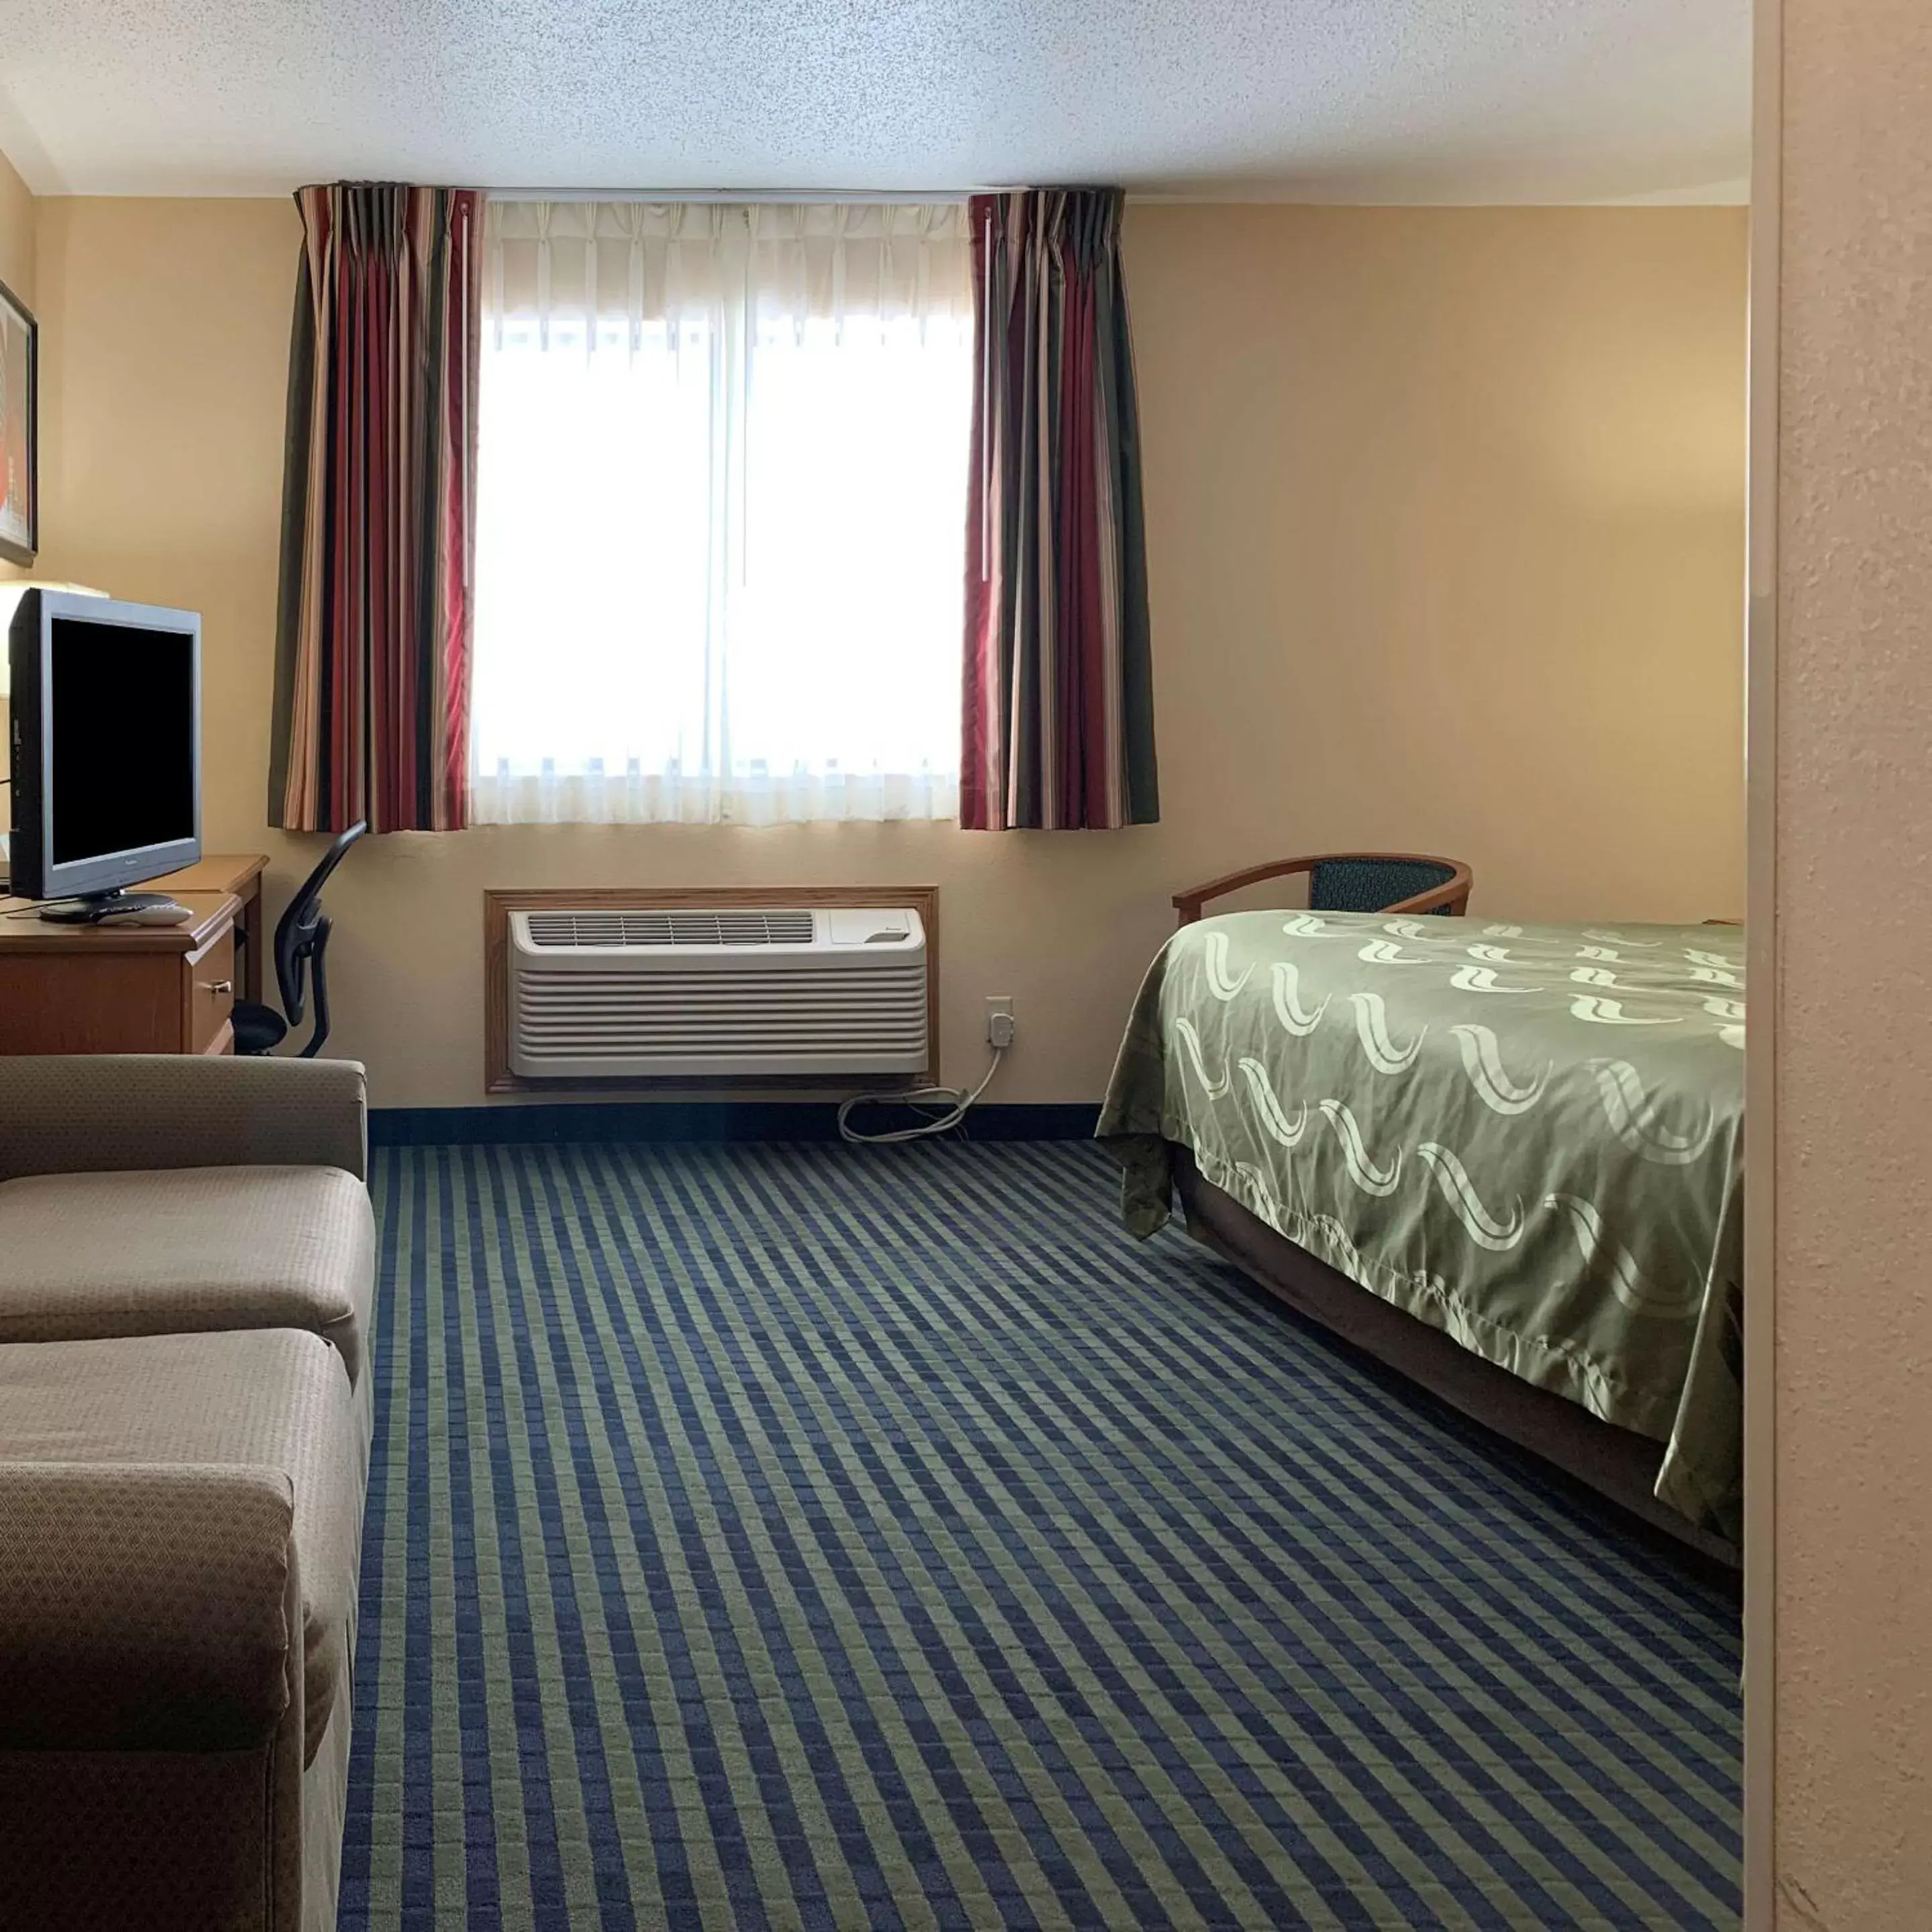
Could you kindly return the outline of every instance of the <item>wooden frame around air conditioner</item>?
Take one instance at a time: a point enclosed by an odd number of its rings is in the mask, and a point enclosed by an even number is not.
[[[602,887],[485,890],[483,907],[484,982],[484,1084],[488,1093],[612,1090],[662,1096],[782,1092],[791,1097],[907,1085],[908,1076],[857,1076],[830,1085],[825,1078],[758,1076],[556,1081],[528,1079],[512,1072],[508,1064],[508,931],[512,911],[580,908],[601,910],[650,910],[731,907],[784,908],[868,907],[910,909],[920,914],[927,938],[928,1078],[939,1078],[938,888],[928,886]]]

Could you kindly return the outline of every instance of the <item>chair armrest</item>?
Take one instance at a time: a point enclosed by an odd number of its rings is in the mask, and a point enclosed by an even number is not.
[[[1182,925],[1195,922],[1202,916],[1202,908],[1207,902],[1275,878],[1310,872],[1320,860],[1318,855],[1267,862],[1232,873],[1174,896],[1172,902]]]
[[[1426,914],[1447,908],[1452,916],[1466,914],[1472,882],[1472,868],[1460,862],[1420,855],[1374,854],[1311,855],[1262,864],[1233,873],[1174,896],[1172,900],[1182,926],[1200,920],[1206,902],[1273,878],[1312,871],[1318,866],[1343,860],[1384,860],[1447,867],[1453,875],[1442,884],[1378,909],[1388,913]]]
[[[1472,885],[1472,874],[1468,867],[1460,867],[1457,876],[1436,887],[1398,902],[1382,910],[1389,913],[1406,914],[1436,913],[1446,908],[1450,916],[1466,916]]]
[[[284,1472],[242,1466],[15,1462],[0,1462],[0,1750],[219,1751],[258,1747],[272,1736],[301,1690],[289,1650],[302,1642],[292,1540],[293,1492]]]
[[[76,1055],[0,1058],[0,1180],[32,1174],[253,1165],[327,1166],[367,1178],[366,1076],[354,1061],[189,1056]]]

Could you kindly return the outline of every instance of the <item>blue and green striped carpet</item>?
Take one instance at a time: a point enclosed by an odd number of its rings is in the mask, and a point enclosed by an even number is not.
[[[388,1148],[376,1156],[383,1272],[376,1338],[379,1409],[368,1513],[341,1927],[379,1928],[1164,1927],[1592,1928],[1734,1926],[1738,1916],[1738,1648],[1735,1609],[1548,1479],[1276,1312],[1178,1234],[1137,1248],[1112,1221],[1113,1170],[1084,1144],[952,1144],[869,1152],[814,1146]]]

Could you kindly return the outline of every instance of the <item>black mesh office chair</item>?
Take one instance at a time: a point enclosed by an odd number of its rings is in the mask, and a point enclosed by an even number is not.
[[[322,887],[353,843],[368,831],[366,822],[358,821],[338,836],[288,905],[274,929],[274,958],[284,1012],[260,1003],[237,1001],[232,1014],[237,1054],[266,1055],[287,1037],[292,1027],[301,1024],[305,1006],[304,976],[312,979],[314,1029],[299,1057],[315,1057],[328,1037],[330,1023],[324,956],[332,925],[320,902]],[[250,934],[249,944],[258,944],[257,935]]]
[[[1460,862],[1421,855],[1383,854],[1336,854],[1297,858],[1252,867],[1174,896],[1172,901],[1182,926],[1202,919],[1206,902],[1273,878],[1306,872],[1310,878],[1308,905],[1311,910],[1381,911],[1459,916],[1466,913],[1472,883],[1471,868]]]

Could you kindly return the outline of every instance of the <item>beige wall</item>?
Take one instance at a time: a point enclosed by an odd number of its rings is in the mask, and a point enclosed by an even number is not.
[[[0,155],[0,280],[22,301],[32,308],[35,300],[35,213],[34,200],[22,180],[4,155]]]
[[[0,280],[22,302],[34,309],[37,301],[35,204],[23,181],[4,154],[0,154]],[[0,690],[0,776],[4,776],[10,716],[8,695]],[[0,582],[14,580],[32,574],[28,568],[0,559]],[[4,861],[10,811],[0,808],[0,861]],[[4,630],[0,630],[0,658],[8,649]],[[0,862],[0,874],[7,868]]]
[[[985,995],[1014,996],[1020,1036],[995,1097],[1041,1101],[1097,1098],[1125,1007],[1182,885],[1259,857],[1336,845],[1414,847],[1468,857],[1490,914],[1704,918],[1739,910],[1744,227],[1739,209],[1385,210],[1136,206],[1126,241],[1142,392],[1164,824],[1117,835],[968,836],[945,827],[490,829],[443,838],[404,835],[359,850],[331,890],[338,1051],[368,1059],[379,1105],[462,1105],[480,1100],[480,894],[485,886],[710,881],[937,881],[943,892],[946,1074],[977,1070]],[[47,572],[206,613],[209,846],[274,851],[275,890],[285,892],[316,848],[263,830],[286,352],[297,229],[283,202],[60,200],[41,205],[40,296],[49,334]]]
[[[1932,872],[1932,14],[1922,0],[1785,0],[1775,710],[1772,785],[1776,848],[1754,853],[1776,908],[1774,1205],[1776,1923],[1791,1932],[1919,1932],[1932,1922],[1932,1300],[1926,1289],[1925,1228],[1932,1214],[1932,1029],[1927,1023],[1926,928]]]
[[[0,279],[19,300],[34,309],[37,301],[35,204],[23,181],[4,155],[0,154]],[[0,581],[28,574],[26,568],[0,560]],[[4,750],[4,734],[8,715],[6,698],[0,694],[0,750]],[[6,815],[0,812],[0,836],[5,832]],[[0,652],[5,650],[4,636],[0,636]]]

